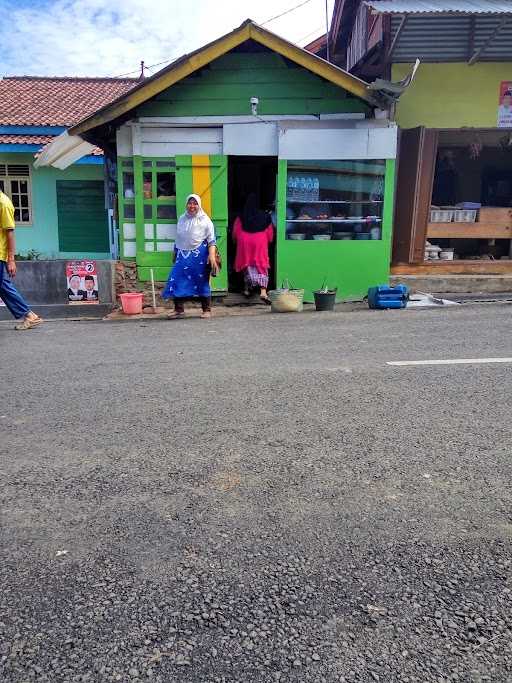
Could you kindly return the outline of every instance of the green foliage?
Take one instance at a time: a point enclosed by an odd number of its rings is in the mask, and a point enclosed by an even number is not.
[[[15,254],[15,261],[31,261],[40,260],[43,255],[42,253],[34,249],[30,249],[26,254]]]

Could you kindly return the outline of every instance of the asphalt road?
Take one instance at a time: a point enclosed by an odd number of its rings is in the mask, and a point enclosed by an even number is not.
[[[314,314],[148,322],[55,322],[23,334],[0,325],[2,400],[0,406],[1,453],[0,672],[1,683],[147,681],[165,683],[397,681],[512,681],[512,569],[511,412],[512,364],[388,367],[387,361],[512,356],[512,305],[500,304],[423,311]]]

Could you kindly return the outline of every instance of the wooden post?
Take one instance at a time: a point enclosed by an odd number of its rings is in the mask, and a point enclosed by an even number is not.
[[[330,48],[329,41],[330,43],[329,29],[328,6],[328,0],[325,0],[325,9],[326,31],[326,59],[329,63],[330,59]]]

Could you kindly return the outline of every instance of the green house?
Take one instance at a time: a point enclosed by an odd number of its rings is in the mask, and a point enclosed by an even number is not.
[[[178,216],[184,211],[186,196],[193,191],[201,196],[205,211],[212,217],[225,267],[213,283],[218,296],[236,288],[236,277],[232,270],[233,247],[230,235],[232,224],[250,190],[258,194],[261,207],[273,210],[276,229],[272,279],[277,286],[286,281],[306,290],[306,301],[324,284],[338,288],[338,298],[359,298],[371,286],[388,281],[389,272],[396,148],[396,126],[384,116],[385,101],[378,91],[371,91],[365,82],[277,36],[248,20],[233,32],[176,61],[113,102],[84,119],[55,141],[38,161],[38,166],[49,165],[69,153],[72,157],[84,142],[117,151],[117,210],[121,259],[136,261],[139,280],[166,280],[170,267]]]

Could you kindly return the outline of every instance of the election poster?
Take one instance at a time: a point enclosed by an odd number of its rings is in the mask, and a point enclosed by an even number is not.
[[[67,290],[68,302],[71,304],[95,304],[99,303],[99,297],[98,278],[96,266],[96,262],[88,260],[76,260],[67,262],[66,267]]]
[[[501,81],[500,87],[498,113],[498,119],[497,124],[498,128],[508,128],[512,127],[512,81]]]

